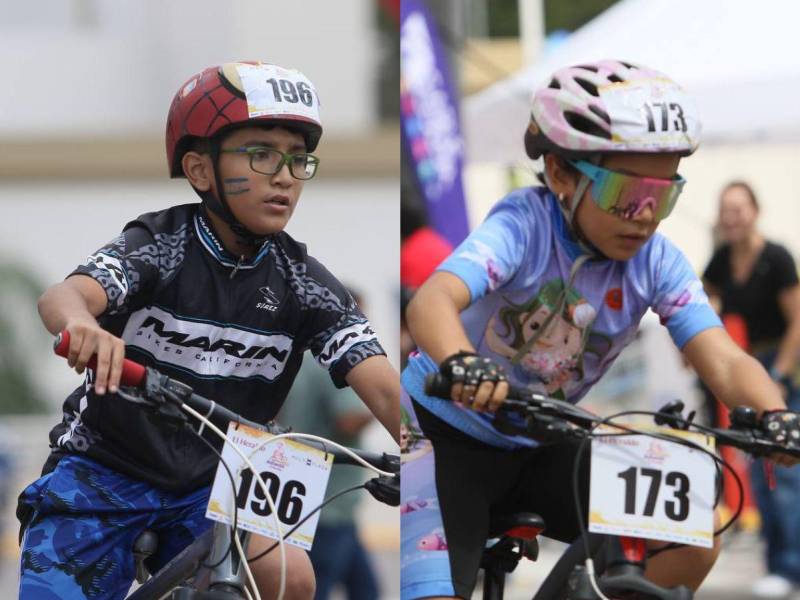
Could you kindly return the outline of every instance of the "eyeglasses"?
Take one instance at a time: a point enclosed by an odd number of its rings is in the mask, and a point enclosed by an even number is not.
[[[633,176],[606,169],[583,160],[573,161],[567,161],[592,181],[590,195],[597,206],[605,211],[625,219],[633,219],[647,207],[651,208],[655,219],[659,221],[667,217],[672,211],[687,180],[678,175],[671,179],[665,179]]]
[[[251,169],[259,174],[273,175],[282,169],[284,165],[288,165],[292,177],[301,180],[307,180],[314,177],[320,162],[319,158],[311,154],[304,153],[292,154],[287,154],[273,148],[257,146],[251,147],[242,147],[230,149],[221,149],[220,152],[229,153],[243,153],[249,155]]]

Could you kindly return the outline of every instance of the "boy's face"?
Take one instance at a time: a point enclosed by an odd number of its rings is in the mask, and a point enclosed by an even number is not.
[[[286,163],[276,173],[269,175],[256,172],[251,169],[249,154],[242,152],[221,152],[219,160],[220,177],[228,204],[236,219],[250,231],[258,235],[266,235],[283,231],[293,213],[303,187],[304,182],[293,177]],[[246,127],[231,132],[221,142],[221,150],[249,147],[264,147],[278,150],[286,154],[305,153],[307,149],[302,134],[279,127],[270,128]]]
[[[646,207],[630,219],[626,219],[603,210],[591,199],[591,184],[580,201],[575,217],[579,229],[590,242],[607,257],[614,260],[627,260],[633,257],[650,238],[657,228],[660,221],[656,221],[653,209]],[[664,179],[671,179],[676,175],[680,157],[676,154],[627,154],[606,156],[602,164],[604,168],[634,176]]]

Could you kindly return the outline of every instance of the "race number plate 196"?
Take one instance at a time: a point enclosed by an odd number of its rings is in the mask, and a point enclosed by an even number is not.
[[[274,539],[279,538],[272,513],[262,489],[252,471],[248,467],[237,476],[238,469],[244,462],[230,445],[235,444],[251,461],[260,473],[273,500],[284,534],[323,502],[333,459],[332,455],[289,439],[281,439],[263,446],[251,456],[255,448],[275,436],[256,429],[231,423],[227,435],[229,442],[224,445],[222,457],[235,477],[236,491],[232,489],[230,478],[221,461],[218,466],[206,514],[206,518],[233,525],[234,505],[238,508],[238,527]],[[318,511],[285,540],[308,551],[311,547],[319,516]]]
[[[710,548],[713,544],[715,485],[716,472],[712,458],[701,451],[671,442],[642,435],[611,436],[592,439],[589,530],[593,532],[674,542]],[[688,439],[713,453],[715,440],[698,433],[652,427],[645,428]],[[597,433],[621,433],[616,428],[598,428]]]

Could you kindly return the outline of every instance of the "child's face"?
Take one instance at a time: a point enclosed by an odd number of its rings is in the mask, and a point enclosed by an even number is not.
[[[591,198],[591,184],[584,194],[575,215],[575,221],[578,228],[586,238],[590,242],[607,257],[614,260],[627,260],[633,257],[654,233],[659,224],[651,208],[645,207],[629,220],[602,210]],[[675,154],[627,154],[625,155],[608,155],[603,160],[602,167],[634,176],[670,179],[676,175],[680,157]]]
[[[293,213],[303,187],[304,182],[293,177],[287,165],[283,165],[279,171],[271,175],[262,174],[251,170],[249,154],[243,153],[232,153],[222,152],[219,161],[220,177],[228,204],[236,219],[250,231],[259,235],[266,235],[283,231]],[[267,129],[256,127],[247,127],[236,130],[224,138],[221,144],[222,149],[233,149],[242,147],[263,146],[289,154],[306,152],[305,140],[301,134],[278,127]]]

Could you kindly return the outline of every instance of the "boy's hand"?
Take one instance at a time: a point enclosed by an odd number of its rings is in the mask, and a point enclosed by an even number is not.
[[[83,373],[89,360],[96,354],[97,358],[94,387],[96,395],[104,395],[107,389],[114,394],[118,390],[125,350],[125,345],[124,341],[101,328],[94,319],[84,318],[77,318],[67,322],[65,329],[70,333],[70,345],[67,359],[70,366],[75,368],[78,373]]]
[[[494,412],[501,406],[508,393],[508,386],[507,379],[502,366],[490,359],[468,352],[459,352],[445,359],[440,366],[440,372],[447,377],[452,384],[451,391],[451,400],[479,412],[485,411]]]

